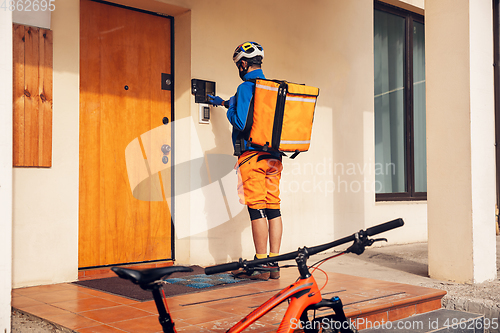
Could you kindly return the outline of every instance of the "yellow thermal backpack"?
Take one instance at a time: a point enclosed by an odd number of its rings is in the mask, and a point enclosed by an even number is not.
[[[294,152],[290,158],[295,158],[299,153],[309,150],[316,101],[319,94],[318,88],[277,80],[255,79],[255,89],[245,127],[241,136],[247,141],[247,145],[262,151],[273,151],[282,153],[287,152]],[[241,148],[237,145],[235,155],[241,154]]]

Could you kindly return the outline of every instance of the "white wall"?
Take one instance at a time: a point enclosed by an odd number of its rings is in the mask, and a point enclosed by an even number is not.
[[[10,332],[12,273],[12,149],[13,145],[12,138],[13,134],[12,103],[12,60],[12,12],[8,11],[0,10],[0,47],[0,255],[0,331],[6,333]]]
[[[21,10],[16,10],[12,12],[13,18],[13,22],[18,24],[27,25],[38,27],[46,29],[50,29],[51,25],[51,10],[44,10],[46,11],[40,10],[37,11],[33,10],[29,11]],[[23,3],[19,3],[20,7]],[[25,5],[27,2],[24,2]]]
[[[471,131],[472,189],[473,232],[473,282],[477,283],[495,279],[497,275],[496,258],[495,216],[496,192],[495,182],[496,176],[495,145],[494,82],[494,72],[492,64],[493,54],[493,13],[491,1],[485,0],[469,0],[470,43],[471,121]]]
[[[53,72],[53,157],[51,168],[14,168],[14,196],[13,200],[14,218],[13,247],[13,271],[14,287],[45,284],[76,280],[78,272],[78,184],[79,162],[79,26],[79,0],[57,2],[56,10],[52,12],[53,48],[54,53]]]

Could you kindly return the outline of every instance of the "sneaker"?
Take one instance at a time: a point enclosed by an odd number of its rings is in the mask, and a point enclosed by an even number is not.
[[[260,270],[258,266],[256,268],[245,270],[242,269],[237,271],[231,271],[232,275],[236,278],[246,279],[257,280],[262,280],[266,281],[270,278],[270,274],[271,274],[269,270]]]
[[[280,268],[277,262],[272,262],[267,265],[268,268],[270,268],[270,278],[273,279],[279,279],[280,277]]]
[[[230,272],[232,273],[233,277],[238,278],[256,280],[265,280],[267,281],[270,277],[271,273],[270,272],[270,268],[264,265],[260,265],[255,267],[246,269],[241,269],[234,271]],[[253,260],[257,259],[256,255]]]

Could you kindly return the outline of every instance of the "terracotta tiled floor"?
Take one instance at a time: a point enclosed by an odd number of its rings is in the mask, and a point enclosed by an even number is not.
[[[62,284],[16,289],[12,291],[12,304],[15,308],[81,333],[96,332],[162,332],[158,322],[156,309],[153,301],[140,302],[66,283]],[[335,295],[341,297],[347,317],[357,321],[360,330],[366,321],[396,320],[440,308],[444,291],[415,286],[357,277],[334,273],[328,273],[328,283],[322,292],[324,298],[329,298]],[[292,268],[282,270],[281,279],[228,287],[223,289],[177,296],[168,298],[168,305],[179,332],[224,332],[243,317],[278,291],[296,280],[297,271]],[[275,332],[288,304],[282,304],[246,330],[257,332]],[[323,273],[317,272],[314,275],[320,287],[324,285],[326,279]]]

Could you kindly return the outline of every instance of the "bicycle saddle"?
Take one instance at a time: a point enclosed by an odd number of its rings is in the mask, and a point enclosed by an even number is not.
[[[167,277],[173,273],[178,272],[190,272],[194,270],[190,267],[180,266],[168,266],[170,267],[150,268],[152,269],[138,270],[133,269],[118,267],[112,267],[111,270],[117,274],[120,278],[127,279],[138,285],[145,290],[150,290],[158,287],[161,279]]]

